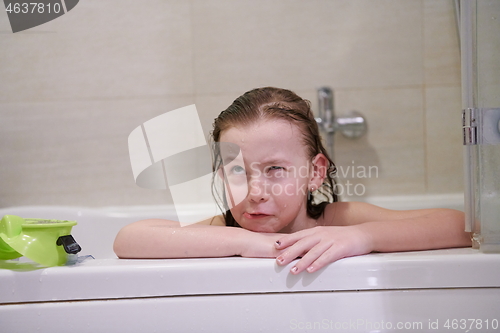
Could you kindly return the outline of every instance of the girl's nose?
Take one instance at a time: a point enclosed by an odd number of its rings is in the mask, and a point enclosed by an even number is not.
[[[263,202],[268,200],[269,198],[269,194],[267,190],[267,186],[266,182],[260,180],[255,178],[251,178],[248,185],[249,192],[248,195],[248,199],[253,202]]]

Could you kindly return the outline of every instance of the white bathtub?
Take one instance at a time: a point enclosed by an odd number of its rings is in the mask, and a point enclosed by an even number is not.
[[[94,209],[75,207],[14,207],[0,210],[0,216],[11,214],[28,217],[78,220],[78,225],[73,228],[73,235],[83,248],[81,255],[91,254],[96,257],[72,266],[43,268],[21,262],[4,261],[0,270],[0,332],[289,332],[333,331],[346,332],[443,332],[492,332],[500,330],[500,255],[480,253],[472,248],[399,253],[373,254],[340,260],[313,274],[303,273],[296,276],[289,274],[290,267],[278,267],[273,259],[225,258],[211,259],[121,260],[116,258],[112,250],[113,239],[122,226],[143,218],[172,216],[170,207],[114,207]],[[376,198],[368,201],[394,209],[408,209],[424,207],[447,207],[461,209],[462,195]]]

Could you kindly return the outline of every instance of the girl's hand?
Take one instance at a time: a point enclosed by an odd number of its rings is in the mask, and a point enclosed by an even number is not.
[[[280,255],[283,251],[276,248],[275,246],[278,239],[283,236],[283,234],[277,233],[261,233],[250,231],[248,231],[248,235],[246,235],[242,244],[241,249],[239,255],[243,257],[260,258],[275,258]]]
[[[352,226],[320,226],[303,230],[281,237],[275,244],[276,249],[284,252],[276,258],[279,265],[286,265],[298,257],[303,256],[290,271],[295,275],[305,270],[311,273],[316,271],[326,265],[342,258],[370,253],[372,250],[370,235],[363,231],[362,225],[356,225]]]

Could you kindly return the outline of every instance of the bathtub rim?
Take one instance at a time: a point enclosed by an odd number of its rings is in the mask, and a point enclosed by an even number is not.
[[[88,260],[74,266],[63,266],[30,270],[14,270],[0,269],[0,304],[57,301],[156,297],[172,297],[194,295],[214,295],[327,291],[334,292],[384,290],[398,290],[500,287],[500,254],[485,254],[471,248],[458,248],[438,250],[389,253],[376,253],[339,260],[312,274],[305,272],[295,275],[289,272],[295,261],[284,267],[277,266],[274,259],[264,259],[233,257],[222,258],[162,259],[102,259]]]
[[[402,209],[441,208],[447,208],[450,206],[459,206],[463,209],[464,197],[464,192],[457,192],[453,193],[433,194],[389,195],[362,197],[341,198],[345,202],[364,202],[391,209],[399,209],[398,206]],[[34,205],[21,205],[4,207],[0,207],[0,214],[9,209],[31,209],[48,210],[55,209],[69,211],[91,210],[100,212],[108,216],[117,217],[127,216],[126,214],[142,213],[147,212],[162,212],[175,210],[174,204],[148,205],[120,205],[98,206],[72,205],[44,204],[38,204]],[[204,212],[212,210],[214,206],[210,205],[176,205],[179,210],[184,211]]]

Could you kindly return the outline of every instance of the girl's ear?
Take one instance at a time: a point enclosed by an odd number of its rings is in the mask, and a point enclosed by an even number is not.
[[[329,164],[328,160],[324,155],[320,153],[315,156],[312,160],[312,171],[310,180],[309,185],[309,190],[314,191],[318,189],[322,184],[327,175],[328,165]]]

